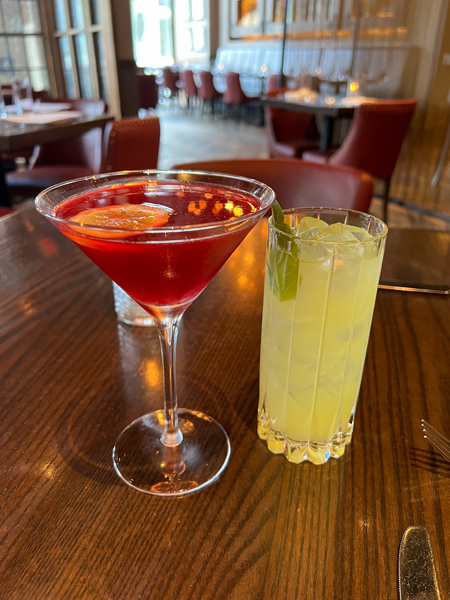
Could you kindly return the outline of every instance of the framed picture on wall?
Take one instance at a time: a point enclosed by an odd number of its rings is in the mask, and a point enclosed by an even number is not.
[[[238,39],[256,35],[261,35],[263,32],[264,10],[264,0],[230,0],[230,32],[231,38]]]

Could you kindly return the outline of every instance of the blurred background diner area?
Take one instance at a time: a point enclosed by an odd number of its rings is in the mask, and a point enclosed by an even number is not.
[[[448,151],[450,140],[450,14],[447,0],[426,3],[412,0],[116,0],[0,0],[0,212],[6,217],[51,184],[77,177],[120,169],[163,168],[210,160],[268,158],[304,160],[360,169],[374,177],[374,194],[369,211],[400,227],[450,228],[450,179]]]

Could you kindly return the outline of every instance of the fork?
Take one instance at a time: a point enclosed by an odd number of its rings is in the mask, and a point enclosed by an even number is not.
[[[425,439],[427,439],[431,446],[436,450],[450,462],[450,441],[442,435],[435,429],[426,421],[422,419],[421,423],[423,430]]]

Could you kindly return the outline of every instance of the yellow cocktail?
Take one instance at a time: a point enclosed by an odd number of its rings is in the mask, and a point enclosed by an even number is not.
[[[309,461],[318,464],[342,455],[352,436],[354,414],[360,386],[385,244],[387,228],[381,221],[363,213],[326,209],[298,209],[284,213],[285,224],[279,214],[271,218],[269,225],[262,333],[258,433],[273,453],[284,453],[291,462]]]

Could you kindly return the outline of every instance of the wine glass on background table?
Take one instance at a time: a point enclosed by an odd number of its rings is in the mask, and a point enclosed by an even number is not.
[[[230,446],[227,434],[220,424],[211,417],[196,410],[178,409],[175,372],[177,331],[182,315],[212,279],[236,248],[274,202],[275,196],[272,189],[254,180],[204,172],[185,172],[137,171],[96,176],[70,181],[47,189],[36,198],[36,208],[154,318],[160,336],[164,379],[164,409],[147,414],[135,420],[122,431],[113,450],[113,464],[119,476],[130,486],[147,493],[164,496],[183,496],[197,491],[215,481],[224,470],[229,460]]]

